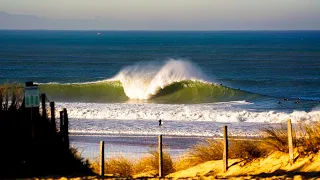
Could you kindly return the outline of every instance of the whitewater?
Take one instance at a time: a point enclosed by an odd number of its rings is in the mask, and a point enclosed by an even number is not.
[[[163,89],[167,86],[175,82],[180,82],[185,80],[198,81],[204,82],[204,76],[200,70],[193,64],[188,61],[169,59],[160,69],[156,66],[152,64],[139,66],[139,65],[132,66],[125,68],[117,75],[113,78],[106,81],[120,81],[123,86],[126,95],[131,99],[149,99],[153,96],[157,94],[160,89]]]
[[[315,121],[320,119],[319,109],[316,109],[309,112],[303,111],[294,111],[290,113],[273,111],[268,111],[256,112],[252,110],[246,110],[241,107],[250,104],[241,100],[237,102],[218,103],[210,104],[185,104],[180,105],[164,104],[128,104],[114,103],[110,104],[86,103],[59,103],[59,107],[68,107],[68,113],[72,118],[79,119],[96,119],[105,120],[109,119],[128,120],[160,120],[158,119],[167,120],[190,121],[199,121],[222,122],[230,123],[233,122],[251,122],[280,123],[290,119],[294,122],[306,122]]]

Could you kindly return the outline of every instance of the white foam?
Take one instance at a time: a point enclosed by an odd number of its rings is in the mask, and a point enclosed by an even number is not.
[[[159,66],[153,64],[145,65],[139,65],[131,66],[127,67],[122,70],[113,78],[110,80],[117,80],[121,82],[124,88],[126,95],[131,99],[149,99],[151,96],[156,94],[158,90],[163,88],[168,85],[172,83],[181,81],[186,80],[194,80],[203,81],[204,77],[200,69],[190,62],[182,60],[169,59],[164,65],[159,68]]]
[[[111,103],[106,104],[92,103],[58,103],[58,108],[67,107],[69,116],[70,118],[81,119],[104,119],[127,120],[156,120],[160,119],[178,121],[200,121],[223,122],[255,122],[278,123],[283,122],[290,118],[293,122],[310,121],[315,121],[320,120],[320,110],[314,110],[310,112],[300,111],[294,111],[290,113],[272,111],[256,112],[241,108],[241,105],[248,103],[244,101],[237,101],[233,102],[208,104],[157,104]]]
[[[192,121],[174,121],[164,120],[161,127],[158,126],[158,120],[115,120],[110,119],[106,120],[76,119],[70,119],[70,123],[69,130],[73,135],[93,135],[97,136],[112,135],[118,135],[122,136],[126,135],[145,136],[152,136],[162,134],[168,136],[221,136],[221,126],[227,124],[229,129],[229,134],[239,136],[243,135],[248,136],[259,136],[259,127],[264,127],[265,123],[221,123],[206,121],[200,121],[196,122]]]

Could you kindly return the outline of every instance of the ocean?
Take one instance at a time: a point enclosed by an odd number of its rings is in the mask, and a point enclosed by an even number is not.
[[[39,84],[41,93],[46,93],[50,101],[55,101],[58,108],[67,107],[70,120],[70,132],[78,141],[80,136],[113,136],[118,135],[141,136],[151,136],[162,134],[169,136],[221,136],[221,125],[228,124],[231,135],[255,136],[259,134],[259,129],[265,125],[285,122],[290,118],[294,123],[315,121],[320,119],[320,31],[44,31],[0,30],[0,83],[23,83],[27,81],[33,81]],[[160,118],[163,123],[161,128],[157,125]]]

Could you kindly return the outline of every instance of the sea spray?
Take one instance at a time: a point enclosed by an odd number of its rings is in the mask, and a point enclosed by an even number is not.
[[[203,81],[204,77],[200,69],[195,65],[188,61],[180,60],[170,59],[160,68],[156,66],[146,65],[136,65],[127,67],[122,70],[112,79],[114,80],[119,80],[122,84],[125,92],[127,96],[131,99],[150,99],[154,95],[161,89],[175,82],[179,82],[184,80]]]

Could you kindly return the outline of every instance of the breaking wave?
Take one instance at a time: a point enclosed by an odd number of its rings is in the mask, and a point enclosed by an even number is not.
[[[203,103],[229,101],[246,100],[254,99],[260,97],[260,95],[227,87],[208,81],[206,77],[202,74],[201,70],[191,63],[187,61],[177,60],[169,60],[163,66],[158,66],[153,64],[145,65],[136,65],[127,67],[122,70],[114,77],[103,81],[84,83],[61,84],[57,83],[42,84],[40,87],[41,91],[46,93],[53,100],[67,102],[126,102],[131,101],[135,102],[140,101],[145,102],[168,103]]]

